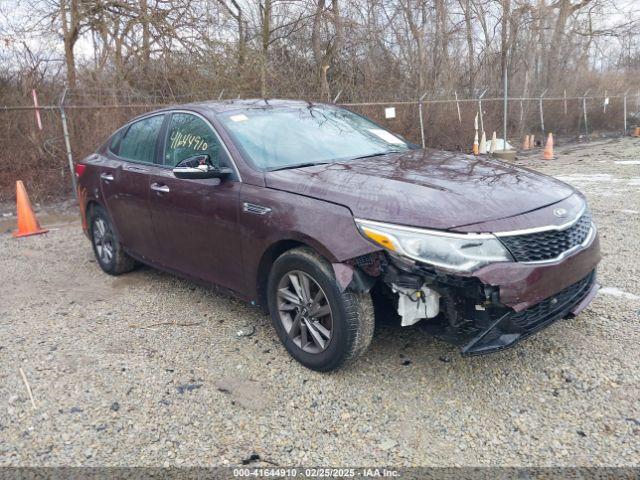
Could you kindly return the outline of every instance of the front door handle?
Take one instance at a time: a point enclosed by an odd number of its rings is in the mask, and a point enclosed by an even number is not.
[[[102,173],[100,176],[101,179],[108,182],[114,181],[114,178],[112,174],[106,173]]]
[[[168,186],[156,183],[152,183],[150,187],[152,191],[153,190],[159,192],[165,193],[169,193],[170,192],[170,188]]]

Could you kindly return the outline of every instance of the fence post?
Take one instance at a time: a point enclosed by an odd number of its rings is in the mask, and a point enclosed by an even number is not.
[[[520,129],[519,133],[522,134],[523,127],[524,113],[524,101],[522,97],[520,99]]]
[[[505,68],[503,86],[504,84],[504,94],[503,117],[503,151],[506,151],[507,139],[507,131],[508,109],[508,70],[509,69]]]
[[[607,104],[608,94],[607,90],[604,91],[603,108],[603,114],[606,114],[606,110]]]
[[[425,148],[425,134],[424,129],[423,108],[423,100],[427,93],[425,92],[419,99],[418,104],[420,125],[421,137],[422,148]]]
[[[584,93],[583,98],[583,111],[585,126],[585,136],[588,141],[588,134],[589,136],[588,129],[587,109],[586,107],[586,97],[590,90],[588,90]]]
[[[461,125],[462,125],[460,108],[459,103],[457,92],[458,91],[454,91],[454,93],[456,101],[457,113],[460,126]]]
[[[69,169],[72,181],[74,195],[77,200],[77,183],[74,170],[73,160],[68,130],[67,119],[64,108],[64,103],[66,98],[67,90],[68,90],[66,86],[61,97],[59,106],[63,131]]]
[[[478,100],[478,104],[480,123],[480,128],[481,132],[484,132],[483,120],[482,105],[482,99],[483,97],[487,91],[487,89],[486,89],[479,95]]]
[[[630,89],[628,89],[624,92],[623,101],[623,115],[624,117],[623,122],[624,128],[623,132],[623,136],[627,136],[627,96],[629,92]]]
[[[567,93],[565,88],[563,93],[564,99],[564,113],[565,117],[568,113],[567,104]]]
[[[545,132],[544,118],[543,105],[543,99],[546,94],[548,90],[549,89],[545,89],[541,94],[539,98],[539,106],[540,120],[542,133],[544,136]],[[544,139],[543,137],[543,141],[544,143]]]

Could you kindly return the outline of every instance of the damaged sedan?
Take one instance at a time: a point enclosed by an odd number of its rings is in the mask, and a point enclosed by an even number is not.
[[[598,235],[584,196],[570,186],[541,174],[497,160],[419,148],[362,116],[334,105],[278,100],[239,100],[197,103],[164,109],[135,118],[116,131],[98,150],[75,166],[83,225],[101,269],[115,276],[144,263],[233,294],[269,311],[276,333],[291,356],[308,368],[321,371],[335,370],[364,352],[373,336],[376,319],[394,319],[403,326],[418,325],[439,338],[459,346],[463,355],[485,354],[507,348],[558,320],[575,316],[590,303],[597,291],[596,267],[600,259]]]

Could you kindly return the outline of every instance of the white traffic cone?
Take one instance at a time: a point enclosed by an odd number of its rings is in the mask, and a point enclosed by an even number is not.
[[[490,145],[489,153],[492,155],[494,154],[497,148],[497,138],[495,130],[492,135],[492,137]]]
[[[479,154],[483,155],[487,153],[487,146],[486,135],[484,131],[483,130],[479,146]]]

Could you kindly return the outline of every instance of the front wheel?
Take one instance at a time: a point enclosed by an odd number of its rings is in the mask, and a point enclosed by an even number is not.
[[[302,247],[287,251],[275,261],[268,279],[268,303],[272,321],[278,335],[291,356],[308,368],[319,371],[329,371],[338,369],[346,362],[355,358],[366,350],[373,336],[374,320],[371,298],[368,293],[341,292],[330,264],[310,248]]]

